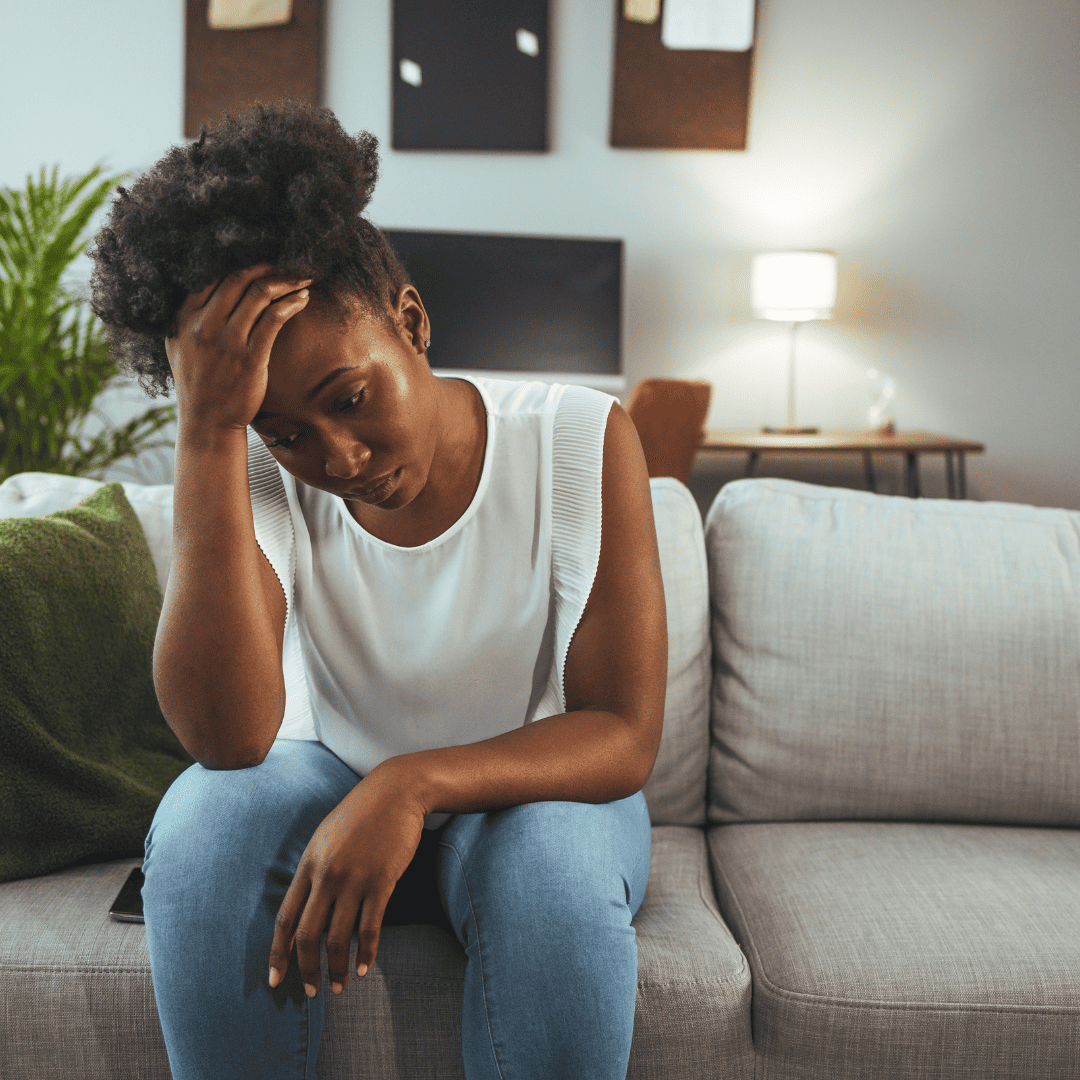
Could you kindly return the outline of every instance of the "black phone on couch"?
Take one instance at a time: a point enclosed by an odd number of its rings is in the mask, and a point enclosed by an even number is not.
[[[141,867],[134,867],[110,908],[109,914],[114,920],[124,922],[144,922],[141,890],[144,879]]]

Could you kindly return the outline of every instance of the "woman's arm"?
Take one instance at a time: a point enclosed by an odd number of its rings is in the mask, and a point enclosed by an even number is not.
[[[418,799],[424,812],[476,812],[538,801],[606,802],[634,795],[648,780],[658,751],[663,721],[667,668],[666,613],[648,475],[636,428],[621,406],[612,405],[604,442],[601,554],[593,588],[568,652],[564,677],[567,712],[539,720],[478,743],[419,752],[389,759],[378,768],[395,772],[395,783]]]
[[[296,290],[306,283],[269,278],[270,266],[258,266],[239,271],[189,297],[178,314],[176,332],[166,343],[179,403],[174,494],[174,542],[173,559],[154,648],[154,682],[163,715],[186,749],[206,768],[227,769],[254,766],[263,760],[280,727],[286,699],[281,664],[286,605],[280,582],[256,543],[248,485],[246,426],[263,401],[270,350],[280,327],[307,302]]]

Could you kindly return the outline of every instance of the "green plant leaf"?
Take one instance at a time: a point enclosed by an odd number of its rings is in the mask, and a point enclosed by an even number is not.
[[[87,303],[64,286],[63,277],[88,245],[88,223],[126,175],[103,178],[104,167],[99,164],[85,174],[60,181],[58,165],[49,174],[43,166],[37,179],[27,176],[25,190],[0,189],[0,479],[25,470],[99,476],[116,461],[171,443],[159,433],[176,419],[174,406],[152,407],[118,428],[94,406],[103,392],[123,383],[119,364],[109,353],[105,331]],[[86,421],[93,416],[101,427],[92,437],[85,434]]]

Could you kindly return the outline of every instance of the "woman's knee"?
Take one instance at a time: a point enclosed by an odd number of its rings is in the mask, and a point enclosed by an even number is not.
[[[644,885],[638,881],[643,860],[647,877],[649,838],[647,811],[639,810],[630,799],[619,803],[599,804],[556,802],[525,804],[489,814],[464,815],[448,823],[442,842],[440,873],[448,909],[467,901],[471,907],[483,903],[489,916],[500,910],[509,919],[538,918],[548,923],[553,919],[594,932],[623,927],[628,921],[627,906],[636,911]],[[456,924],[462,911],[450,911]]]
[[[318,743],[283,742],[274,744],[261,765],[238,770],[209,770],[196,763],[179,776],[164,795],[156,811],[145,842],[147,862],[166,864],[176,870],[209,861],[230,861],[239,853],[251,858],[261,846],[276,850],[286,835],[303,831],[310,825],[309,835],[356,781],[355,774]],[[344,770],[351,778],[336,775]]]

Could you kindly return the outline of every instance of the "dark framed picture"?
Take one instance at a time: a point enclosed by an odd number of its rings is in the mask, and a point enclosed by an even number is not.
[[[547,117],[549,36],[547,0],[393,0],[392,147],[404,150],[546,151],[548,147]]]

